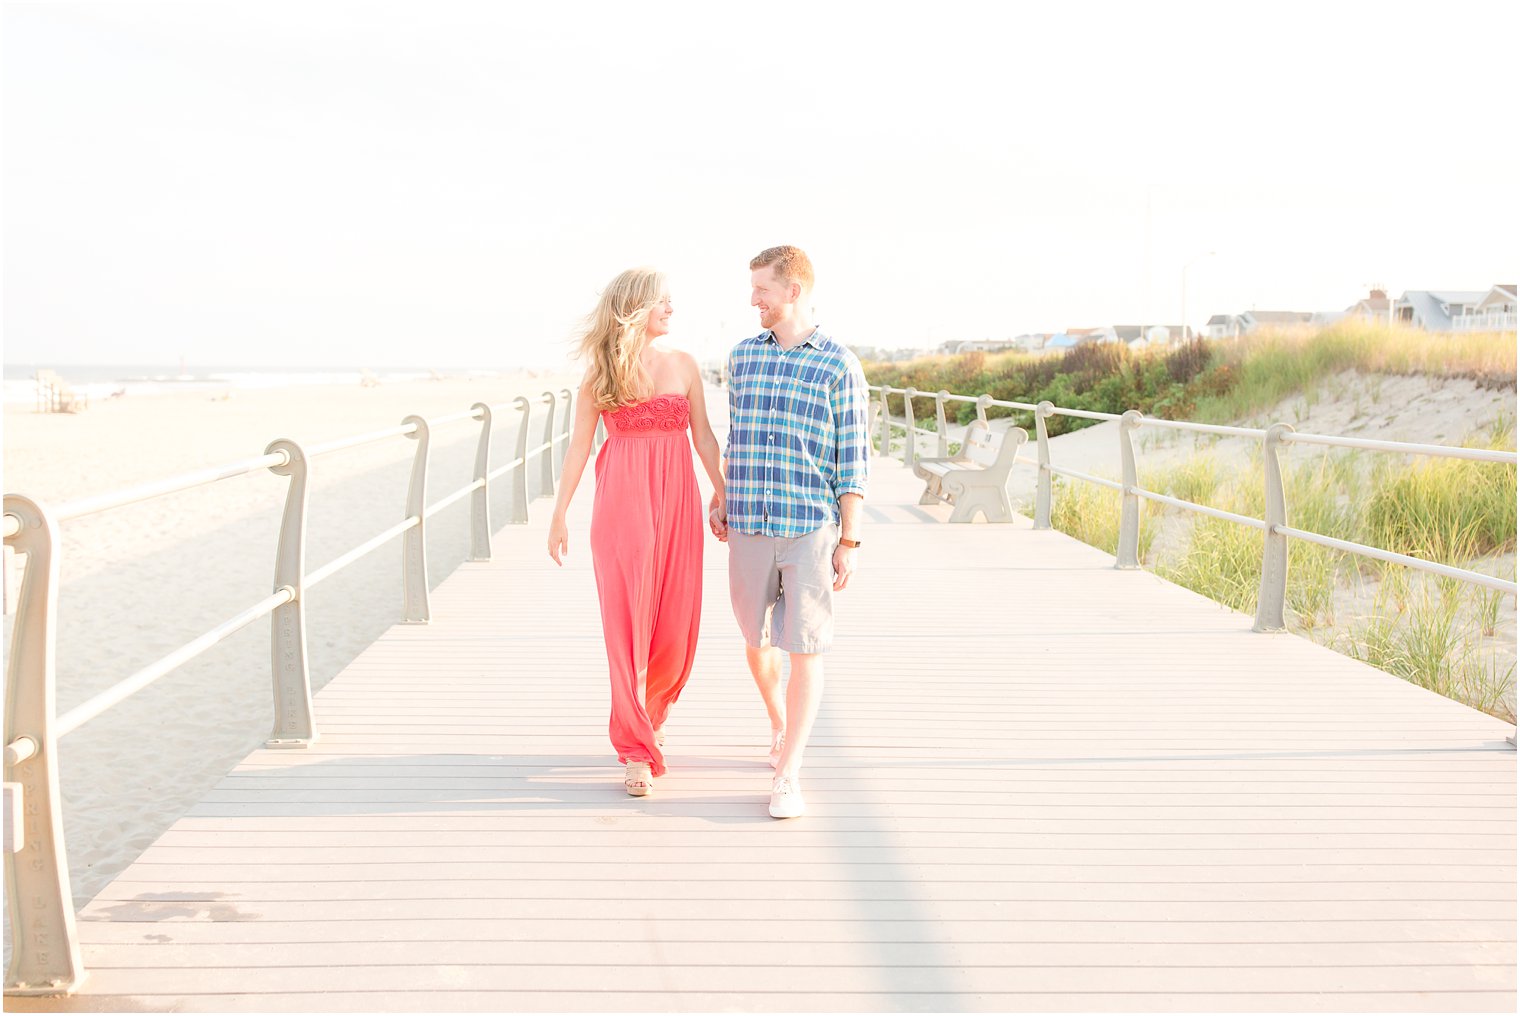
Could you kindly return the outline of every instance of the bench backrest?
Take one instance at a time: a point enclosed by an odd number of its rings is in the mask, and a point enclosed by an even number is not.
[[[990,467],[996,463],[998,456],[998,450],[1001,443],[999,435],[995,435],[985,423],[979,420],[969,424],[962,446],[962,455],[981,467]]]
[[[978,420],[968,426],[962,445],[961,455],[983,468],[994,470],[1006,476],[1020,447],[1027,441],[1027,432],[1021,428],[1011,427],[1005,431],[994,433],[985,422]]]

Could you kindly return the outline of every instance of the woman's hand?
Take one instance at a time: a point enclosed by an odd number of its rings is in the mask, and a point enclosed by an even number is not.
[[[568,554],[568,527],[563,516],[556,514],[551,521],[548,538],[548,552],[557,565],[562,565],[562,555]]]

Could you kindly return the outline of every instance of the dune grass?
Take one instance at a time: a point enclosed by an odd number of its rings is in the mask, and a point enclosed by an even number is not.
[[[1056,477],[1052,489],[1051,527],[1113,555],[1117,552],[1120,526],[1121,498],[1119,492],[1082,481]],[[1138,544],[1140,557],[1143,562],[1148,555],[1156,534],[1155,519],[1149,505],[1143,502],[1140,506]]]
[[[1483,587],[1435,577],[1300,541],[1290,541],[1286,600],[1289,628],[1420,685],[1512,721],[1514,669],[1495,667],[1491,646],[1502,611],[1513,599]],[[1441,459],[1373,457],[1360,452],[1328,451],[1284,468],[1290,522],[1295,528],[1463,567],[1515,548],[1515,467]],[[1156,505],[1142,503],[1141,560],[1164,578],[1247,614],[1255,612],[1259,593],[1263,536],[1260,530],[1207,516],[1186,516],[1186,540],[1175,552],[1153,559],[1151,551],[1160,521]],[[1256,519],[1264,516],[1260,452],[1245,461],[1227,466],[1207,452],[1141,476],[1142,487]],[[1055,528],[1113,554],[1117,549],[1119,494],[1081,482],[1058,482],[1053,494],[1052,521]],[[1366,616],[1337,617],[1337,591],[1370,584],[1377,590],[1375,608]],[[1469,443],[1513,448],[1513,420],[1477,434]]]
[[[1330,327],[1264,331],[1230,342],[1195,342],[1173,350],[1132,350],[1116,346],[1082,346],[1055,357],[1013,353],[929,357],[906,364],[867,364],[872,383],[1030,402],[1048,398],[1059,406],[1113,412],[1136,408],[1151,415],[1223,423],[1240,423],[1296,394],[1306,407],[1322,397],[1347,397],[1333,378],[1344,371],[1470,379],[1483,386],[1516,387],[1516,345],[1512,334],[1458,333],[1437,335],[1385,322],[1348,319]],[[1290,544],[1287,603],[1290,628],[1422,685],[1513,720],[1514,668],[1494,667],[1493,640],[1514,597],[1292,540]],[[1338,451],[1285,468],[1289,523],[1297,528],[1465,568],[1515,549],[1517,471],[1510,465]],[[1163,516],[1175,525],[1173,510],[1141,502],[1140,560],[1166,578],[1250,614],[1260,592],[1261,531],[1208,517],[1187,516],[1185,542],[1162,560],[1151,560]],[[1263,517],[1260,450],[1240,462],[1224,464],[1205,452],[1171,468],[1140,475],[1143,487],[1254,518]],[[1057,478],[1052,504],[1053,526],[1111,554],[1117,550],[1120,499],[1118,492]],[[1376,608],[1366,617],[1336,617],[1337,601],[1352,587],[1376,588]],[[1510,414],[1468,440],[1477,446],[1514,449],[1516,420]],[[1052,436],[1085,423],[1057,416],[1051,420]]]
[[[1513,335],[1497,333],[1432,333],[1398,324],[1351,317],[1328,327],[1262,330],[1234,340],[1196,341],[1171,349],[1132,349],[1116,344],[1086,344],[1056,355],[1015,352],[928,355],[905,363],[865,363],[870,383],[968,395],[990,394],[997,399],[1035,403],[1047,398],[1060,407],[1120,413],[1132,408],[1163,418],[1219,422],[1240,421],[1299,392],[1312,401],[1321,382],[1346,369],[1375,374],[1470,378],[1484,385],[1515,387],[1516,347]],[[1087,421],[1058,417],[1051,419],[1052,434],[1088,425]],[[951,407],[963,424],[975,414],[969,403]],[[1014,414],[1021,426],[1031,424],[1021,413],[995,407],[991,416]],[[892,396],[893,415],[902,415],[901,396]]]
[[[1221,423],[1242,420],[1298,392],[1313,394],[1319,381],[1349,369],[1376,374],[1471,378],[1481,384],[1515,386],[1516,348],[1513,336],[1494,333],[1453,333],[1436,336],[1419,329],[1360,319],[1347,319],[1326,328],[1312,329],[1266,330],[1216,345],[1216,367],[1228,373],[1229,385],[1217,393],[1198,398],[1193,418],[1201,422]]]

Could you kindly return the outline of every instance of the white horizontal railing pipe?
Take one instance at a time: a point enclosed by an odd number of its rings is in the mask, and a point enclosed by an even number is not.
[[[1077,418],[1105,421],[1117,421],[1122,419],[1122,415],[1109,413],[1054,407],[1051,411],[1052,415],[1059,415]]]
[[[1132,489],[1132,493],[1147,500],[1172,506],[1192,512],[1209,516],[1264,531],[1267,527],[1264,521],[1253,517],[1241,515],[1172,497],[1142,488],[1137,487]]]
[[[1125,488],[1122,483],[1072,469],[1052,465],[1048,468],[1050,473],[1077,479],[1123,493]]]
[[[1513,451],[1374,440],[1321,435],[1294,432],[1284,436],[1283,440],[1288,443],[1318,445],[1350,448],[1508,464],[1517,464],[1517,453]]]
[[[78,499],[60,504],[52,513],[59,523],[118,507],[244,475],[286,464],[287,459],[284,453],[274,453],[209,468],[127,488],[101,495]]]
[[[5,746],[4,759],[4,765],[17,765],[37,755],[40,749],[35,740],[29,737],[21,736]]]
[[[540,446],[527,450],[531,401],[521,396],[508,405],[519,410],[517,457],[497,470],[488,469],[492,408],[484,403],[432,420],[431,427],[470,419],[483,420],[472,481],[431,506],[424,503],[430,421],[413,415],[396,427],[331,441],[307,449],[286,439],[272,442],[263,455],[67,503],[55,512],[22,495],[5,495],[4,538],[24,559],[11,652],[7,661],[7,709],[4,714],[5,782],[20,795],[25,821],[20,852],[4,854],[8,884],[29,901],[27,925],[15,937],[5,985],[6,995],[67,994],[76,989],[85,973],[76,933],[64,846],[56,761],[56,741],[259,619],[272,615],[271,649],[276,719],[267,747],[307,747],[317,738],[310,711],[310,684],[305,651],[304,602],[307,590],[396,537],[420,538],[425,519],[466,496],[478,496],[471,520],[472,559],[489,558],[489,545],[478,530],[489,525],[489,481],[511,470],[516,472],[513,522],[527,521],[527,463],[543,455],[548,493],[553,491],[555,449],[568,446],[574,394],[566,388],[558,401],[551,392]],[[58,717],[54,708],[59,522],[265,469],[290,479],[277,551],[275,588],[271,595]],[[307,467],[311,458],[398,436],[418,439],[405,519],[312,573],[303,573]],[[406,620],[427,619],[425,560],[403,555]],[[564,408],[560,422],[554,416],[556,401]],[[411,594],[425,590],[420,604]]]
[[[487,475],[487,480],[494,480],[499,478],[506,473],[515,469],[525,464],[525,459],[519,458],[511,461],[491,471]]]
[[[473,408],[427,419],[429,427],[435,429],[452,423],[479,418],[479,410]]]
[[[1038,409],[1038,405],[1015,401],[1005,400],[989,399],[987,405],[1033,412]]]
[[[449,506],[483,488],[485,484],[483,480],[476,480],[427,507],[424,512],[424,518],[430,518]]]
[[[323,566],[305,576],[305,584],[308,589],[323,581],[350,564],[405,533],[420,524],[418,519],[407,518]]]
[[[1141,421],[1143,426],[1205,433],[1214,435],[1243,437],[1263,440],[1267,433],[1266,429],[1259,429],[1197,423],[1186,421],[1177,421],[1143,416]]]
[[[1413,569],[1513,594],[1517,592],[1516,583],[1482,573],[1429,561],[1373,547],[1284,526],[1274,526],[1274,531],[1293,538],[1326,547],[1409,567]]]
[[[56,736],[61,738],[125,699],[254,622],[270,614],[278,607],[293,600],[295,592],[286,586],[200,636],[59,717],[56,722]]]
[[[392,438],[411,435],[415,429],[413,425],[399,425],[392,427],[310,446],[307,450],[307,455],[311,458]]]

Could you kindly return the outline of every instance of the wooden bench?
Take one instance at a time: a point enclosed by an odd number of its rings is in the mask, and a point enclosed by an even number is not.
[[[1008,490],[1011,469],[1019,450],[1028,439],[1027,432],[1020,428],[1010,428],[1000,437],[992,432],[985,422],[978,420],[969,425],[959,455],[942,458],[920,458],[914,464],[914,473],[927,481],[919,504],[932,504],[943,501],[955,506],[950,522],[971,522],[979,510],[989,522],[1012,522],[1013,512]]]

